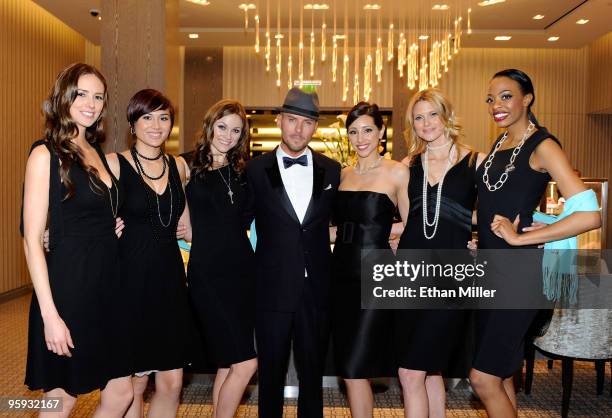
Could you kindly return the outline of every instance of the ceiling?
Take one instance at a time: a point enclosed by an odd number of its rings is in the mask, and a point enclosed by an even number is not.
[[[330,38],[333,25],[333,5],[336,4],[336,10],[338,32],[342,32],[346,2],[349,22],[349,36],[354,27],[356,11],[360,16],[360,27],[364,27],[366,12],[360,8],[365,4],[375,2],[381,6],[380,12],[371,12],[373,17],[381,14],[383,29],[393,22],[397,29],[402,23],[401,15],[407,28],[426,28],[439,23],[443,14],[454,17],[459,9],[466,24],[466,12],[468,7],[472,8],[471,20],[472,34],[468,36],[464,30],[463,47],[508,47],[579,48],[612,30],[612,0],[511,0],[485,7],[477,5],[479,0],[319,0],[318,3],[327,3],[330,9],[325,12],[304,10],[305,33],[309,33],[312,13],[315,21],[315,27],[320,27],[324,14]],[[254,11],[249,11],[249,32],[244,32],[244,12],[237,7],[246,0],[210,0],[209,6],[200,6],[184,0],[177,0],[179,4],[179,16],[178,39],[181,44],[191,46],[227,46],[252,45],[254,41]],[[99,44],[101,22],[90,16],[89,9],[101,9],[102,0],[33,0],[38,4],[59,18],[94,43]],[[300,6],[312,0],[248,0],[261,8],[261,32],[265,31],[266,15],[266,6],[269,1],[272,33],[275,31],[278,6],[281,6],[281,31],[287,32],[289,9],[292,8],[294,38],[297,43]],[[437,3],[450,5],[449,11],[434,11],[430,8]],[[496,35],[513,36],[510,41],[494,41]],[[586,25],[575,24],[578,19],[589,19]],[[199,33],[199,39],[189,39],[189,33]],[[549,36],[559,36],[559,41],[548,42]],[[545,16],[540,20],[532,19],[537,13]],[[376,19],[371,20],[376,28]]]

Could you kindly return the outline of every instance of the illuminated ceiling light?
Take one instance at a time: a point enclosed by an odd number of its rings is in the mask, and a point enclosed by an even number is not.
[[[550,42],[554,42],[559,40],[559,37],[557,36],[552,36],[548,38],[549,43]]]
[[[304,9],[307,10],[327,10],[329,9],[329,5],[324,3],[320,4],[308,4],[304,5]]]
[[[188,2],[193,3],[199,5],[206,6],[210,5],[210,1],[206,0],[187,0]]]
[[[253,10],[257,8],[256,7],[255,4],[250,3],[248,4],[243,4],[245,3],[238,5],[238,8],[245,11],[249,10]]]
[[[440,10],[438,11],[447,10],[451,7],[449,5],[445,4],[435,4],[432,8],[432,10]]]
[[[482,7],[489,6],[496,4],[505,2],[505,0],[486,0],[478,3],[478,5]]]
[[[192,33],[188,35],[190,39],[197,39],[199,38],[199,34],[195,33]]]
[[[363,10],[380,10],[381,8],[382,7],[378,4],[367,4],[363,6]]]
[[[420,35],[418,39],[421,40],[425,40],[429,39],[429,36],[427,35]]]
[[[507,41],[511,39],[513,37],[511,36],[496,36],[494,39],[494,40],[499,41]]]
[[[534,16],[533,17],[532,19],[536,20],[540,20],[544,18],[546,16],[539,14],[538,14]]]
[[[575,22],[578,24],[583,25],[589,22],[589,19],[581,19]]]
[[[284,35],[282,34],[278,34],[273,37],[276,39],[284,39]]]
[[[337,34],[339,35],[335,35],[335,39],[338,40],[343,40],[347,37],[344,35],[343,35]]]

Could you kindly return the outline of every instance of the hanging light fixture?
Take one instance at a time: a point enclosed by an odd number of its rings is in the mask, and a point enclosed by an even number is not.
[[[292,4],[290,1],[289,8],[289,16],[288,39],[288,60],[287,64],[288,78],[288,87],[290,90],[293,86],[292,61],[293,61],[292,56]]]
[[[260,22],[259,11],[260,9],[259,4],[259,0],[258,0],[256,6],[256,10],[254,19],[255,21],[255,44],[254,48],[256,54],[259,54],[260,50]]]
[[[298,59],[298,77],[301,85],[304,79],[304,54],[303,31],[303,12],[304,8],[303,4],[303,0],[301,0],[300,5],[300,27],[299,36]]]
[[[348,100],[349,84],[349,69],[350,59],[348,53],[348,0],[344,0],[344,19],[343,60],[343,73],[342,96],[342,101],[345,102]]]
[[[355,13],[355,39],[354,43],[355,47],[354,58],[354,65],[353,88],[353,103],[359,102],[360,93],[359,95],[360,88],[359,77],[360,54],[359,47],[360,40],[359,21],[359,8],[356,8]]]
[[[283,39],[287,38],[287,87],[293,87],[294,46],[297,46],[297,66],[296,85],[302,86],[306,81],[304,77],[304,10],[310,11],[309,78],[315,77],[315,65],[320,57],[322,71],[331,71],[331,80],[334,85],[339,80],[338,67],[342,64],[341,87],[343,102],[348,102],[351,83],[353,90],[352,101],[372,100],[374,76],[377,84],[382,82],[385,63],[397,58],[396,70],[400,78],[406,77],[405,85],[411,89],[438,86],[443,75],[448,72],[451,58],[460,52],[462,44],[463,26],[462,6],[463,0],[458,1],[460,7],[451,7],[445,4],[431,5],[427,0],[420,0],[409,6],[401,5],[384,13],[389,17],[387,39],[384,39],[382,7],[378,4],[361,2],[354,9],[354,40],[349,39],[349,21],[348,0],[344,0],[344,33],[338,31],[338,0],[333,0],[333,33],[331,37],[331,45],[327,43],[328,27],[326,11],[331,7],[327,4],[305,4],[300,0],[299,42],[293,45],[293,3],[289,3],[289,20],[285,35],[281,30],[282,1],[277,0],[276,33],[272,35],[270,29],[270,0],[266,0],[265,46],[261,44],[262,11],[259,0],[255,4],[245,2],[239,6],[245,17],[245,32],[248,28],[248,10],[255,10],[254,23],[255,28],[254,49],[257,55],[263,48],[266,72],[270,71],[272,52],[271,40],[274,35],[276,49],[274,53],[277,87],[281,87],[283,59]],[[471,30],[471,0],[465,10],[468,35]],[[320,56],[317,51],[315,25],[321,33]],[[351,58],[349,48],[349,41],[354,46]],[[321,23],[317,20],[315,13],[321,13]],[[328,68],[324,63],[331,57],[331,64]],[[349,73],[353,59],[353,74]],[[331,46],[331,56],[327,55]]]
[[[276,46],[277,50],[276,57],[276,68],[277,78],[276,82],[277,88],[281,86],[282,61],[282,48],[281,50],[283,36],[280,29],[280,0],[278,0],[277,17],[277,33],[275,37],[276,41]]]
[[[265,35],[266,39],[265,56],[265,64],[267,74],[270,70],[271,52],[271,46],[270,23],[270,9],[269,4],[270,0],[266,0],[266,33]]]
[[[315,55],[315,45],[314,22],[314,11],[315,10],[311,9],[311,25],[310,42],[310,46],[309,50],[310,54],[310,77],[314,77]]]
[[[337,7],[336,1],[338,0],[333,0],[333,25],[332,48],[332,82],[336,84],[337,78],[337,63],[338,56],[337,33]]]
[[[256,5],[252,3],[243,3],[238,6],[238,8],[244,11],[244,28],[245,34],[247,31],[249,26],[248,11],[256,9]]]

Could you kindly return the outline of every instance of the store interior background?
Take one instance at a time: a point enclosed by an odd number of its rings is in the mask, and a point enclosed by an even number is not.
[[[243,12],[237,8],[238,1],[212,0],[208,9],[180,0],[36,0],[1,0],[0,5],[0,127],[3,150],[0,154],[0,297],[6,298],[31,289],[18,228],[24,168],[30,144],[42,135],[41,106],[58,71],[73,62],[85,62],[100,68],[107,78],[110,98],[106,150],[123,149],[126,143],[125,103],[135,91],[148,86],[164,91],[178,107],[174,152],[191,150],[205,110],[220,98],[238,99],[249,109],[270,110],[281,104],[287,89],[285,80],[280,88],[276,87],[274,73],[267,74],[260,60],[253,52],[253,30],[245,34],[242,27]],[[449,94],[464,127],[466,143],[485,153],[498,133],[487,112],[485,100],[488,81],[496,71],[510,67],[523,69],[533,78],[537,96],[534,111],[540,122],[559,138],[574,167],[585,177],[612,178],[612,9],[610,0],[571,1],[509,0],[509,11],[494,18],[485,14],[473,18],[474,35],[464,37],[462,50],[453,60],[439,87]],[[391,64],[385,63],[383,83],[374,85],[371,100],[392,113],[393,140],[392,157],[400,160],[406,153],[403,137],[405,108],[412,92],[391,68]],[[319,90],[322,106],[328,110],[347,110],[353,103],[343,102],[327,71],[314,76],[323,82]],[[530,18],[541,7],[569,9],[581,3],[585,3],[548,30]],[[491,39],[500,32],[510,33],[514,39],[501,45]],[[214,28],[214,23],[226,19],[232,28]],[[573,17],[590,19],[590,24],[577,26]],[[101,10],[102,21],[89,15],[92,8]],[[555,43],[547,42],[546,38],[553,32],[561,39]],[[607,238],[608,248],[612,240],[612,229],[608,226]],[[200,32],[200,39],[189,39],[188,33]],[[609,226],[612,219],[609,213],[605,213]]]

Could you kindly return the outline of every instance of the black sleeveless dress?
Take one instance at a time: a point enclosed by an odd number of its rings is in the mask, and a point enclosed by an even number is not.
[[[478,203],[478,247],[484,249],[503,249],[514,248],[491,232],[490,225],[495,214],[503,215],[512,221],[520,214],[519,232],[524,227],[531,225],[533,212],[537,207],[548,183],[551,179],[550,175],[533,170],[529,164],[530,157],[538,145],[548,138],[558,142],[545,128],[540,127],[524,144],[514,163],[515,169],[509,173],[508,181],[497,191],[489,191],[482,178],[484,173],[484,161],[477,171]],[[473,365],[475,369],[503,378],[511,377],[521,366],[524,353],[524,340],[532,323],[538,314],[538,310],[477,310],[476,315],[476,350]],[[492,184],[499,179],[510,159],[513,148],[496,152],[488,173]],[[501,140],[501,135],[496,141],[492,148]]]
[[[247,228],[243,217],[246,201],[246,179],[227,166],[218,169],[208,171],[203,175],[193,175],[185,190],[190,210],[192,229],[192,244],[188,268],[189,295],[203,339],[207,359],[217,367],[228,367],[233,364],[252,359],[256,357],[254,345],[255,282],[253,274],[254,254],[246,232]],[[233,204],[222,176],[230,183],[233,194]]]
[[[29,316],[28,349],[25,382],[29,389],[48,391],[60,387],[73,396],[104,388],[110,379],[129,375],[129,354],[122,321],[126,316],[123,305],[116,302],[121,293],[119,265],[119,251],[118,240],[114,232],[115,224],[113,210],[121,206],[123,193],[120,186],[107,165],[106,160],[100,148],[95,145],[100,157],[113,182],[110,189],[102,182],[90,177],[80,165],[75,163],[70,167],[69,175],[74,187],[74,195],[64,200],[68,190],[61,181],[59,174],[59,157],[51,150],[49,206],[50,251],[46,257],[49,280],[53,300],[59,314],[70,332],[75,348],[71,349],[72,357],[59,356],[48,350],[45,341],[44,326],[36,294],[33,292]],[[38,141],[31,148],[45,145],[46,141]]]
[[[190,316],[184,267],[176,237],[177,223],[185,207],[185,197],[174,157],[168,157],[169,174],[167,186],[162,194],[156,197],[156,192],[147,184],[123,155],[118,154],[121,172],[120,183],[125,191],[126,197],[119,216],[126,222],[120,241],[120,255],[122,280],[129,307],[130,337],[133,355],[132,372],[139,373],[153,370],[160,371],[179,369],[187,365],[189,360]]]
[[[459,309],[439,310],[404,310],[396,310],[396,320],[395,345],[399,366],[407,369],[431,372],[441,372],[446,377],[462,378],[468,375],[471,363],[473,336],[471,311]],[[449,169],[445,177],[442,192],[438,227],[433,239],[426,239],[423,232],[423,180],[424,174],[420,155],[416,157],[410,168],[410,180],[408,190],[410,202],[410,210],[407,222],[399,243],[398,249],[458,249],[465,250],[468,242],[471,238],[472,222],[472,214],[476,199],[476,156],[470,165],[471,152]],[[433,219],[439,184],[432,186],[428,184],[428,219]],[[428,234],[432,234],[432,228],[427,227]]]
[[[389,310],[361,309],[361,264],[362,250],[391,250],[388,242],[396,206],[386,194],[370,191],[345,191],[339,190],[337,194],[334,210],[334,218],[338,229],[332,257],[332,340],[337,375],[346,378],[364,378],[391,377],[396,375],[392,349],[393,312]]]

